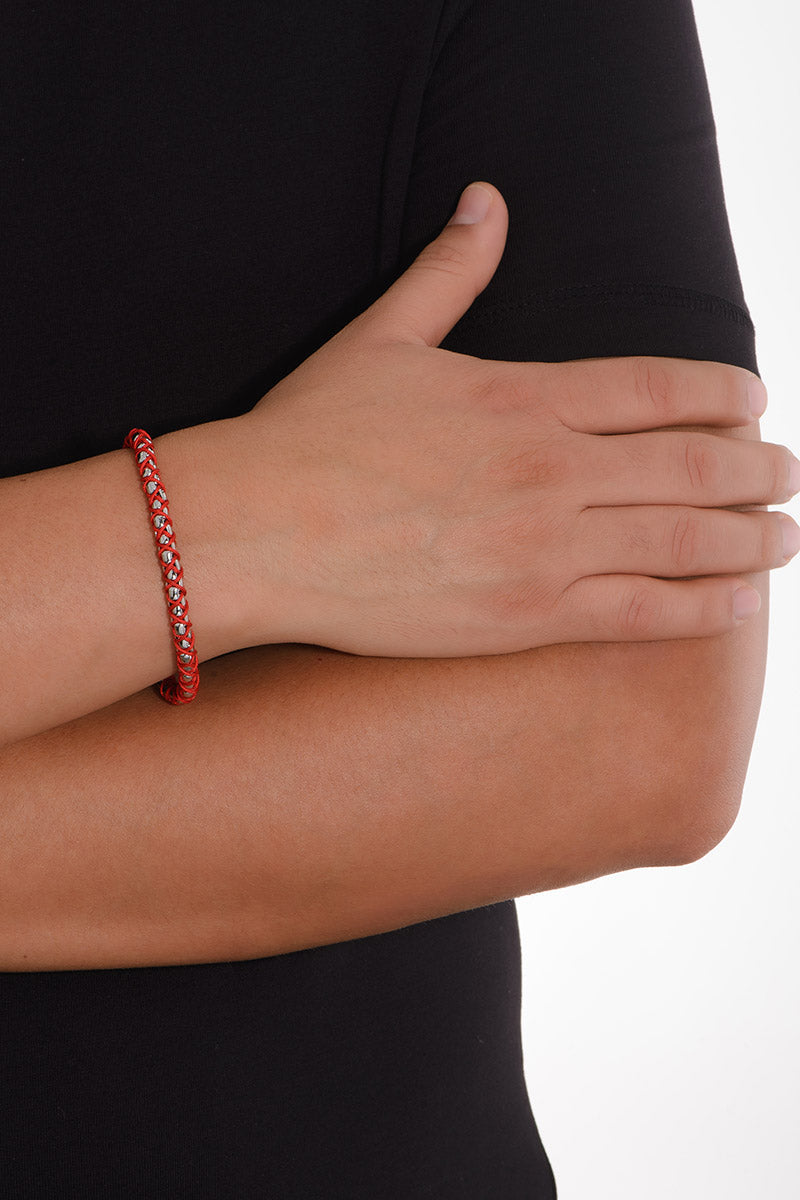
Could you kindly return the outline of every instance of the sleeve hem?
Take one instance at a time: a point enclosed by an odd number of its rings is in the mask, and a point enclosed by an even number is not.
[[[480,297],[442,344],[447,348],[507,361],[565,361],[583,358],[641,355],[687,358],[728,363],[758,373],[753,323],[746,309],[713,294],[665,285],[623,283],[610,285],[587,285],[551,290],[520,301],[495,301],[483,304]]]
[[[753,332],[753,324],[749,314],[746,310],[726,299],[707,293],[665,285],[651,285],[630,283],[612,285],[589,284],[551,290],[537,297],[518,302],[494,302],[479,310],[482,317],[493,310],[504,311],[517,309],[532,312],[606,303],[618,306],[650,304],[661,307],[680,308],[691,311],[712,313],[738,324]]]

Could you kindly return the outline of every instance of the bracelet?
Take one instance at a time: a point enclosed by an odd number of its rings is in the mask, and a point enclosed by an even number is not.
[[[195,698],[199,685],[198,661],[183,580],[183,573],[175,542],[175,534],[171,524],[166,493],[159,474],[153,442],[149,434],[140,429],[132,429],[124,440],[124,447],[133,450],[142,482],[142,488],[148,503],[150,519],[154,535],[158,559],[162,574],[171,630],[176,653],[177,667],[176,676],[165,679],[158,685],[161,696],[170,704],[187,704]]]

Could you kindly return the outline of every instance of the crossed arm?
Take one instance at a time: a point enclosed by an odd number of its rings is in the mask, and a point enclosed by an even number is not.
[[[23,970],[111,967],[250,958],[357,937],[521,894],[557,887],[633,867],[685,863],[702,855],[726,833],[738,808],[758,712],[766,654],[766,602],[757,617],[721,636],[680,641],[557,645],[509,655],[455,659],[392,659],[359,657],[307,646],[274,646],[242,651],[204,664],[200,697],[188,709],[170,710],[149,689],[93,714],[18,742],[0,752],[0,880],[0,969]],[[753,579],[766,600],[767,575]]]
[[[199,698],[188,708],[172,710],[134,680],[140,656],[152,672],[166,638],[157,580],[139,585],[121,577],[126,600],[138,619],[109,660],[107,640],[90,621],[88,684],[73,651],[54,654],[65,684],[73,670],[86,688],[68,717],[28,688],[21,722],[56,718],[11,737],[0,753],[0,969],[20,970],[95,968],[212,961],[269,955],[389,930],[420,920],[629,868],[683,862],[701,856],[725,834],[738,807],[760,700],[766,649],[766,610],[725,634],[655,642],[561,642],[518,653],[451,658],[370,657],[286,642],[207,655]],[[123,507],[113,510],[105,576],[114,577],[114,531],[118,522],[122,561],[146,561],[146,530],[127,478],[116,480]],[[743,550],[754,567],[779,560],[776,519],[745,519],[726,533],[719,569]],[[736,494],[781,500],[788,463],[784,450],[766,447],[756,458],[729,457],[751,473],[736,481]],[[116,470],[114,455],[30,482],[43,493],[34,509],[49,530],[84,510],[53,493],[81,470]],[[49,610],[67,648],[80,646],[81,609],[70,606],[68,580]],[[697,521],[713,543],[715,508],[701,489]],[[74,529],[60,556],[79,575],[81,532]],[[101,687],[129,686],[129,694],[109,705]],[[753,424],[726,430],[730,437],[759,438]],[[204,512],[202,498],[183,495],[188,511]],[[744,537],[762,529],[763,548]],[[139,540],[132,555],[127,525]],[[754,579],[765,598],[766,575]],[[759,484],[761,468],[776,478]]]

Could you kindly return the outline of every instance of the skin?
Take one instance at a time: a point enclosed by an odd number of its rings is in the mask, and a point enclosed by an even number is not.
[[[280,383],[245,417],[179,430],[156,441],[160,470],[167,485],[201,661],[261,643],[311,643],[364,655],[452,657],[504,653],[557,643],[710,636],[736,628],[733,598],[747,572],[779,567],[800,544],[800,531],[788,515],[725,509],[784,502],[800,485],[800,465],[786,447],[717,436],[752,423],[752,393],[759,412],[767,402],[762,383],[746,371],[718,364],[652,358],[593,360],[563,364],[490,362],[441,350],[437,345],[490,279],[503,253],[508,213],[496,188],[478,186],[492,201],[483,222],[449,225],[384,295]],[[39,732],[133,694],[172,671],[173,659],[158,569],[132,454],[118,451],[56,469],[0,481],[4,687],[0,696],[0,746]]]
[[[762,445],[746,404],[754,378],[736,368],[671,360],[603,360],[574,364],[487,364],[435,348],[492,274],[502,252],[507,214],[498,192],[483,224],[449,227],[387,294],[282,383],[246,418],[175,432],[156,445],[178,535],[203,667],[200,697],[187,709],[169,710],[146,686],[173,669],[159,576],[131,458],[122,452],[2,484],[0,527],[28,534],[10,539],[2,600],[9,665],[2,712],[5,746],[0,753],[0,965],[9,970],[107,967],[254,957],[391,929],[410,922],[631,867],[691,861],[723,837],[738,807],[760,700],[766,649],[766,607],[744,624],[733,615],[734,591],[751,582],[766,601],[766,570],[788,561],[778,514],[738,509],[785,500],[792,490],[793,458],[784,447]],[[416,401],[427,380],[432,392],[397,420],[395,405],[375,403],[390,384]],[[395,486],[368,471],[378,445],[384,447]],[[85,587],[85,546],[92,540],[95,587]],[[289,531],[307,553],[280,556]],[[307,494],[335,496],[330,509],[302,501]],[[376,543],[381,570],[359,569]],[[354,518],[331,525],[330,515],[350,505]],[[106,499],[100,523],[85,497]],[[406,584],[423,574],[417,597]],[[432,473],[430,461],[458,467]],[[105,619],[111,593],[117,620]]]
[[[0,754],[0,791],[2,795],[0,965],[9,971],[216,961],[261,956],[369,934],[508,897],[571,884],[613,871],[693,861],[721,840],[737,813],[758,711],[766,651],[766,604],[756,618],[730,633],[711,638],[648,643],[563,645],[489,658],[419,660],[357,657],[312,647],[263,647],[220,658],[204,667],[201,694],[187,709],[168,709],[151,690],[10,747]]]

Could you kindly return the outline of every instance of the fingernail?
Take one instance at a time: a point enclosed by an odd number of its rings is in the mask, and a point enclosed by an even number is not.
[[[455,212],[449,223],[453,225],[458,224],[470,224],[477,223],[484,219],[488,212],[492,197],[488,190],[476,182],[468,186],[462,194]]]
[[[793,496],[800,492],[800,461],[792,454],[789,472],[789,480],[790,496]]]
[[[766,388],[762,381],[756,376],[751,376],[748,382],[748,398],[750,410],[754,419],[761,417],[766,409],[768,400]]]
[[[744,620],[754,615],[761,609],[761,596],[753,587],[740,587],[734,594],[733,601],[733,610],[735,619]]]
[[[800,528],[791,518],[784,514],[779,514],[779,518],[781,523],[781,530],[784,556],[787,561],[796,555],[800,549]]]

